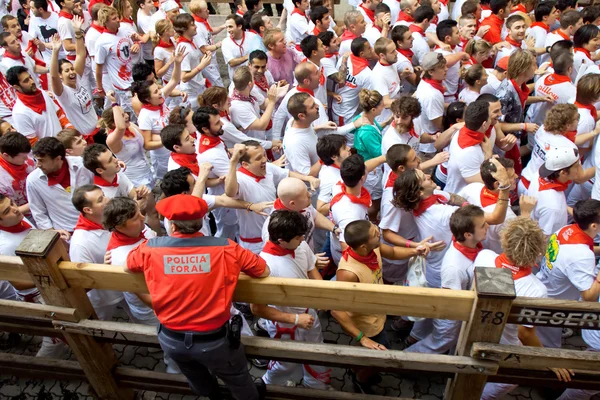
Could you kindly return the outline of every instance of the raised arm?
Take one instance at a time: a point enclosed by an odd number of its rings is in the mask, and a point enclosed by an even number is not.
[[[180,82],[181,78],[181,64],[185,56],[186,56],[185,47],[181,46],[175,50],[174,57],[174,66],[171,78],[169,82],[163,87],[162,91],[165,98],[169,96],[177,86]]]
[[[58,63],[59,59],[58,58],[59,53],[62,46],[62,42],[58,34],[54,34],[52,38],[52,53],[50,65],[50,74],[53,92],[58,96],[62,95],[63,91],[63,84],[60,75]]]
[[[75,33],[76,47],[76,57],[74,65],[74,69],[78,76],[83,76],[84,71],[87,52],[86,50],[84,38],[84,33],[82,29],[83,19],[78,16],[74,16],[72,22]]]
[[[237,173],[237,168],[240,157],[244,154],[246,150],[246,146],[242,144],[236,144],[233,149],[233,153],[230,160],[230,167],[227,176],[225,180],[225,194],[230,197],[235,198],[237,194],[238,190]]]

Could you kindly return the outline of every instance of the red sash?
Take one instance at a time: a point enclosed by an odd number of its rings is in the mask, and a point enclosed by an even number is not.
[[[194,175],[198,176],[200,170],[197,158],[195,153],[191,154],[187,154],[171,152],[171,157],[175,163],[183,167],[187,167]]]
[[[590,111],[590,113],[594,119],[595,121],[599,118],[598,117],[597,111],[593,104],[591,105],[585,105],[578,102],[575,102],[575,105],[579,108],[586,109]]]
[[[520,100],[521,105],[523,109],[525,108],[525,104],[530,92],[529,88],[528,88],[526,83],[523,83],[520,88],[512,78],[511,82],[517,93]]]
[[[353,54],[350,55],[350,60],[352,67],[352,76],[356,76],[365,69],[369,67],[369,62],[368,60],[363,58],[357,57]]]
[[[107,250],[108,251],[124,246],[133,245],[141,240],[145,239],[144,233],[142,231],[138,237],[133,237],[127,236],[122,233],[117,231],[113,231],[111,235],[110,239],[108,243]]]
[[[63,159],[63,164],[61,168],[57,171],[53,173],[47,175],[48,181],[48,186],[53,186],[57,184],[61,185],[64,189],[68,189],[70,186],[70,173],[68,163],[66,159]]]
[[[330,204],[330,209],[345,196],[354,204],[360,204],[368,208],[371,206],[371,196],[367,189],[363,187],[361,189],[360,197],[347,193],[347,187],[343,182],[339,182],[338,185],[341,185],[341,192],[337,194],[331,199]]]
[[[396,179],[397,179],[398,175],[391,171],[388,177],[388,180],[386,181],[385,188],[393,187]]]
[[[557,234],[557,239],[560,244],[584,244],[588,246],[593,252],[594,248],[594,242],[593,238],[588,235],[576,224],[572,224],[561,228]]]
[[[467,247],[460,243],[453,237],[453,246],[462,254],[471,261],[475,261],[476,258],[478,254],[483,248],[483,247],[482,243],[477,243],[476,248],[471,248]]]
[[[87,231],[98,230],[104,230],[103,226],[86,218],[81,214],[80,215],[74,229],[74,230],[78,230],[78,229]]]
[[[4,231],[10,233],[20,233],[24,231],[32,228],[32,226],[23,219],[17,224],[9,227],[0,226],[0,231]]]
[[[549,190],[551,189],[560,192],[564,192],[568,187],[571,182],[571,181],[565,182],[567,183],[563,183],[552,181],[548,181],[547,179],[540,177],[538,177],[539,181],[539,191]]]
[[[434,89],[436,89],[442,93],[443,94],[444,94],[446,89],[441,81],[439,81],[427,78],[423,78],[422,80],[427,83],[431,85]]]
[[[458,144],[461,149],[474,146],[481,144],[484,140],[485,134],[481,132],[475,131],[469,129],[465,126],[459,131],[457,140]]]
[[[556,74],[557,73],[553,73],[551,74],[550,74],[545,78],[544,83],[545,85],[550,86],[561,83],[570,82],[571,82],[571,78],[569,76]]]
[[[42,114],[46,109],[46,102],[42,91],[38,89],[34,94],[26,94],[19,91],[15,91],[17,96],[26,107],[39,114]],[[6,51],[5,55],[9,53]]]
[[[100,176],[95,175],[94,178],[94,184],[101,187],[118,187],[119,185],[118,178],[118,174],[116,174],[115,177],[111,183]]]
[[[499,195],[489,190],[484,186],[481,191],[480,193],[480,197],[481,207],[484,208],[490,205],[495,204],[496,204],[498,199]]]
[[[546,31],[548,34],[550,31],[550,26],[542,22],[535,22],[530,25],[531,28],[536,27],[540,27]]]
[[[209,32],[213,32],[213,30],[208,21],[194,14],[192,14],[192,16],[196,22],[203,24]]]

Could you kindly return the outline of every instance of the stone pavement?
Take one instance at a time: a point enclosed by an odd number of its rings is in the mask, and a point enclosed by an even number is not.
[[[53,380],[35,380],[11,376],[9,370],[2,370],[0,374],[0,400],[48,400],[52,399],[73,400],[93,400],[88,393],[88,383],[78,381],[64,382]],[[433,377],[403,376],[393,373],[382,373],[382,381],[377,387],[377,394],[389,396],[433,400],[442,399],[445,386],[444,378]],[[136,346],[113,345],[121,364],[141,369],[164,372],[165,368],[160,350]],[[325,312],[321,312],[320,317],[325,341],[348,345],[353,341],[344,333],[338,323]],[[13,349],[4,350],[10,353],[34,356],[39,346],[41,338],[23,335],[21,343]],[[347,370],[340,368],[332,368],[332,386],[337,390],[353,392],[353,386]],[[186,396],[148,391],[141,391],[138,397],[144,400],[184,400],[201,399],[195,396]],[[520,387],[504,399],[526,400],[524,399],[539,400],[544,399],[543,395],[535,389]],[[564,348],[584,349],[585,345],[578,334],[566,340]],[[387,332],[393,349],[402,350],[402,345],[395,332],[391,331],[388,326]],[[253,377],[260,377],[265,371],[250,365]],[[127,315],[121,309],[116,320],[127,323]],[[6,338],[6,334],[0,334],[0,341]],[[77,360],[72,354],[70,360]]]

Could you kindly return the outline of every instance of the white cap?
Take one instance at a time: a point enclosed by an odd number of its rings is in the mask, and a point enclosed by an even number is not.
[[[539,175],[544,178],[546,178],[554,172],[567,168],[579,161],[579,154],[577,150],[573,148],[556,148],[556,147],[549,150],[546,154],[546,159],[544,164],[539,169]]]
[[[160,7],[162,11],[167,12],[175,9],[179,9],[179,6],[175,1],[171,0],[167,0],[169,1],[165,1]]]

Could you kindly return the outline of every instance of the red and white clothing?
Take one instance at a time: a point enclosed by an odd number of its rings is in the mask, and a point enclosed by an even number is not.
[[[596,123],[597,112],[594,105],[583,105],[577,102],[574,103],[578,108],[579,117],[580,117],[577,129],[577,135],[588,133],[594,130]],[[573,207],[578,200],[585,200],[590,198],[595,179],[595,177],[581,184],[575,184],[569,194],[567,202],[569,206]],[[595,150],[596,146],[594,139],[593,143],[587,142],[579,146],[580,149],[590,149],[587,153],[583,155],[582,165],[583,169],[591,168],[596,166],[596,157]]]
[[[595,64],[591,57],[591,55],[589,51],[583,48],[574,48],[574,57],[573,70],[571,76],[572,82],[576,82],[577,77],[580,70],[582,66],[587,67]]]
[[[348,30],[346,29],[342,35],[340,37],[340,47],[338,51],[339,54],[343,56],[345,54],[349,52],[351,52],[351,44],[353,40],[354,39],[358,37],[354,34]],[[341,61],[341,56],[340,59]]]
[[[569,76],[560,75],[553,73],[544,76],[537,80],[535,84],[535,96],[550,96],[554,99],[554,103],[542,102],[535,103],[530,106],[527,115],[527,120],[539,125],[543,124],[547,113],[555,104],[566,104],[573,101],[576,95],[576,87],[571,81]]]
[[[375,21],[375,14],[374,10],[371,10],[366,7],[365,7],[364,3],[357,5],[356,10],[358,11],[362,14],[366,23],[367,27],[374,25]]]
[[[388,65],[384,65],[378,62],[372,70],[372,88],[384,96],[387,94],[393,100],[399,98],[401,94],[402,82],[400,79],[396,64]],[[388,108],[384,108],[381,114],[377,117],[377,121],[381,123],[392,117],[392,111]]]
[[[61,11],[58,15],[59,15],[57,26],[59,36],[62,41],[67,40],[71,40],[73,45],[75,42],[75,35],[72,22],[73,14],[66,12]],[[63,45],[63,50],[65,51],[67,59],[74,60],[75,58],[75,51],[69,51],[65,50]]]
[[[189,169],[196,180],[199,173],[199,166],[196,153],[188,154],[179,153],[171,152],[168,162],[168,171],[172,171],[181,167],[185,167]]]
[[[390,9],[390,23],[392,26],[396,23],[400,9],[400,1],[396,0],[383,0],[383,4],[384,2]]]
[[[154,187],[154,180],[151,167],[146,157],[144,147],[144,139],[140,132],[135,127],[131,133],[128,129],[122,141],[123,145],[121,151],[114,154],[117,158],[125,163],[127,167],[124,173],[136,187],[144,185],[150,188]]]
[[[37,87],[41,88],[40,78],[39,77],[35,70],[36,63],[30,56],[23,51],[22,50],[20,56],[14,56],[11,52],[5,51],[0,62],[0,71],[6,76],[7,71],[11,68],[15,66],[23,66],[28,70],[35,82]]]
[[[555,232],[561,227],[567,225],[568,216],[566,199],[565,194],[570,182],[563,184],[556,182],[552,182],[540,177],[537,173],[531,182],[528,191],[528,195],[537,198],[537,203],[531,214],[531,218],[537,222],[544,232],[548,236]]]
[[[116,174],[116,175],[112,182],[106,180],[99,176],[94,176],[94,184],[100,187],[103,192],[105,196],[111,199],[115,197],[129,197],[130,192],[134,189],[134,185],[125,174],[122,170]]]
[[[168,117],[170,113],[170,110],[164,101],[164,94],[163,96],[163,104],[156,106],[148,104],[144,104],[138,115],[138,125],[141,131],[150,131],[153,140],[160,140],[160,132],[168,123]],[[170,153],[166,148],[162,147],[149,152],[153,169],[153,175],[155,179],[162,179],[167,171],[167,166]]]
[[[533,181],[538,174],[539,169],[544,163],[546,159],[546,154],[550,149],[557,148],[570,148],[577,149],[577,146],[570,140],[562,134],[553,134],[546,131],[543,125],[536,131],[531,158],[527,165],[522,172],[522,177],[519,183],[519,193],[526,193],[529,183]]]
[[[421,127],[423,133],[434,134],[438,132],[437,127],[433,124],[433,120],[443,116],[445,111],[444,88],[442,82],[422,78],[413,96],[418,99],[422,109],[421,115],[414,122]],[[420,145],[420,151],[428,153],[435,153],[436,151],[432,143]]]
[[[405,144],[411,146],[415,152],[419,153],[420,135],[414,124],[407,132],[399,133],[396,128],[393,121],[383,132],[381,154],[386,155],[388,151],[393,145],[400,144]],[[383,180],[384,188],[387,177],[391,170],[388,164],[384,162],[383,167],[384,169]]]
[[[182,72],[189,72],[195,69],[200,64],[203,54],[200,50],[194,43],[181,36],[178,41],[177,49],[183,48],[186,53],[181,65]],[[194,110],[198,107],[197,96],[199,95],[208,87],[205,79],[201,73],[197,73],[192,79],[187,82],[181,81],[180,87],[182,91],[186,92],[188,95],[188,100],[191,106]]]
[[[333,196],[333,189],[336,184],[341,181],[340,168],[334,164],[328,166],[326,165],[322,165],[318,176],[320,183],[319,187],[318,200],[319,200],[325,203],[329,203]]]
[[[49,96],[42,90],[38,90],[35,95],[26,95],[22,93],[17,93],[18,98],[13,109],[13,115],[14,125],[18,132],[25,136],[30,142],[34,143],[39,139],[46,137],[54,137],[63,129],[57,115],[59,108]]]
[[[192,14],[197,28],[197,32],[193,39],[195,45],[199,48],[206,46],[210,46],[214,45],[213,30],[209,22],[201,18],[196,15]],[[205,78],[209,80],[212,86],[218,86],[223,87],[224,85],[220,75],[218,63],[215,50],[212,54],[211,63],[203,69],[202,73]]]
[[[546,41],[546,37],[550,32],[550,26],[549,26],[542,22],[533,22],[530,27],[526,31],[526,37],[532,36],[535,41],[534,48],[543,48]],[[542,57],[538,55],[537,59],[538,61],[538,66],[542,61]]]
[[[479,174],[481,165],[485,160],[485,156],[481,146],[486,136],[484,132],[473,131],[463,127],[459,132],[452,137],[449,148],[450,157],[448,163],[448,176],[445,190],[451,193],[457,193],[468,184],[466,179],[475,176]],[[487,139],[495,143],[495,129],[492,128]]]
[[[426,34],[421,28],[413,24],[408,27],[412,33],[413,41],[412,49],[419,64],[421,64],[425,55],[431,51],[429,45],[427,41]]]
[[[328,104],[327,87],[327,81],[325,72],[325,68],[322,64],[318,65],[310,60],[305,58],[300,62],[308,62],[314,65],[320,72],[320,76],[319,85],[314,91],[313,97],[317,98],[322,104]],[[298,82],[294,77],[294,85],[297,86]],[[266,97],[266,91],[265,94]]]
[[[347,68],[346,83],[343,87],[337,88],[336,92],[344,99],[341,103],[333,102],[332,107],[334,122],[341,126],[352,120],[358,114],[358,95],[361,89],[372,89],[372,84],[373,72],[369,66],[368,60],[357,57],[351,54],[347,62]]]
[[[311,250],[314,250],[314,245],[313,236],[316,225],[316,220],[318,212],[311,204],[310,206],[304,209],[299,211],[305,218],[308,224],[308,229],[305,235],[305,242]],[[261,235],[264,243],[266,244],[269,240],[268,226],[270,219],[270,215],[265,221],[263,225]],[[271,212],[279,210],[285,210],[287,209],[281,201],[280,199],[277,199],[274,204]]]
[[[572,40],[571,36],[564,32],[559,28],[554,31],[547,34],[545,42],[543,47],[545,48],[551,46],[555,43],[561,40]],[[550,55],[545,53],[542,57],[542,62],[550,61]]]
[[[481,90],[481,94],[493,94],[497,93],[498,88],[499,88],[502,81],[501,81],[493,74],[492,69],[486,69],[486,70],[488,77],[488,82]]]
[[[298,248],[292,251],[284,249],[269,241],[260,254],[261,258],[265,260],[271,271],[271,276],[280,278],[299,279],[309,279],[308,272],[315,269],[316,258],[306,242],[302,242]],[[267,373],[262,377],[266,384],[273,384],[284,385],[291,380],[298,383],[302,380],[304,386],[316,389],[325,389],[330,381],[330,368],[322,366],[275,361],[270,361]],[[310,313],[314,318],[315,322],[311,329],[306,329],[290,324],[266,320],[266,328],[272,338],[315,343],[323,343],[323,337],[318,316],[315,310],[300,307],[278,306],[271,306],[284,313],[293,314],[299,314]]]
[[[416,54],[411,49],[405,50],[397,51],[397,61],[394,65],[399,76],[403,71],[407,69],[414,73],[413,60]],[[408,95],[413,93],[416,88],[410,83],[406,80],[402,80],[400,87],[400,93]]]
[[[91,94],[86,87],[81,84],[79,75],[76,80],[76,88],[74,89],[63,83],[63,92],[59,95],[55,95],[65,114],[76,130],[85,136],[96,133],[97,129],[98,117],[95,111]]]
[[[497,54],[495,60],[494,65],[498,63],[498,61],[505,57],[510,57],[516,50],[521,49],[527,49],[527,46],[525,42],[526,41],[518,42],[507,36],[506,39],[508,46],[500,49]]]
[[[249,137],[265,140],[270,136],[272,126],[268,126],[267,129],[261,130],[250,130],[249,127],[262,116],[260,108],[266,99],[261,96],[254,96],[252,93],[248,96],[237,95],[234,93],[231,99],[230,114],[231,120],[233,124],[246,133]]]
[[[322,58],[320,62],[324,72],[325,78],[327,78],[337,73],[338,71],[337,65],[340,58],[339,53],[335,53],[333,54],[326,54],[324,58]],[[325,85],[327,86],[328,81]]]
[[[414,18],[403,11],[399,11],[396,17],[396,20],[395,25],[403,25],[408,27],[414,23],[415,22]]]
[[[93,22],[85,35],[85,43],[87,51],[92,60],[95,60],[96,50],[96,44],[104,30],[104,28],[94,23]]]
[[[221,119],[223,124],[222,128],[224,132],[221,138],[227,147],[233,148],[236,143],[240,143],[247,140],[256,140],[260,143],[262,147],[268,150],[272,148],[272,142],[269,140],[260,140],[250,137],[241,131],[232,123],[229,115],[222,114]]]
[[[0,193],[12,200],[18,207],[28,203],[26,189],[26,181],[27,175],[31,173],[35,168],[35,164],[32,158],[28,158],[24,165],[18,166],[10,163],[0,156]]]
[[[134,34],[139,34],[139,31],[133,19],[121,19],[120,26],[119,30],[122,31],[126,35],[130,37]],[[133,64],[138,63],[143,61],[142,46],[142,42],[135,42],[140,46],[140,50],[136,53],[131,53],[131,61]]]
[[[16,93],[14,89],[6,80],[5,75],[0,72],[0,118],[6,120],[14,126],[14,121],[12,117],[12,111],[17,100]]]
[[[155,24],[152,24],[152,15],[146,15],[142,9],[138,9],[137,14],[137,25],[142,34],[146,34],[155,30]],[[153,50],[152,52],[153,45],[151,41],[141,44],[142,52],[142,57],[146,60],[153,60]],[[87,42],[87,34],[86,36],[86,44]]]
[[[287,24],[287,28],[285,34],[286,39],[286,43],[292,42],[296,44],[296,50],[301,52],[299,45],[302,40],[309,35],[312,34],[311,30],[311,21],[306,13],[296,8],[294,8],[292,12],[288,17]]]
[[[37,168],[28,175],[26,183],[27,194],[32,214],[38,229],[61,229],[72,233],[79,217],[79,213],[72,204],[72,194],[77,187],[93,183],[93,174],[83,166],[82,158],[67,156],[63,163],[68,173],[64,173],[49,177]]]
[[[341,232],[339,238],[334,233],[330,233],[332,259],[338,264],[342,255],[341,242],[345,242],[344,237],[344,232],[347,225],[351,222],[358,220],[368,220],[368,209],[371,205],[371,197],[367,190],[363,187],[359,196],[350,195],[346,193],[346,186],[340,181],[333,187],[332,191],[333,197],[330,203],[330,218],[339,228]]]
[[[231,36],[227,36],[222,42],[222,46],[221,48],[224,60],[227,63],[233,59],[242,57],[247,55],[254,50],[253,44],[257,40],[259,40],[255,34],[250,32],[244,31],[242,34],[242,38],[238,40],[234,40]],[[228,66],[230,80],[232,80],[234,71],[241,66],[247,65],[247,61],[235,67]]]
[[[123,91],[128,91],[133,81],[131,71],[132,66],[131,55],[131,48],[133,44],[129,36],[125,35],[124,31],[120,30],[115,34],[105,30],[100,36],[96,44],[96,52],[94,60],[97,65],[102,65],[107,74],[103,78],[103,86],[105,91],[112,89]]]
[[[281,180],[289,176],[288,170],[282,169],[267,162],[266,167],[266,175],[263,177],[252,176],[250,172],[241,168],[237,171],[238,192],[235,198],[254,203],[266,201],[274,201],[276,198],[276,188]],[[267,217],[254,213],[250,213],[245,210],[236,210],[239,221],[239,232],[240,246],[249,250],[258,255],[264,246],[262,236],[262,228]]]
[[[30,13],[30,19],[28,33],[33,37],[38,39],[48,45],[42,53],[46,65],[50,65],[52,53],[51,42],[53,35],[58,33],[58,23],[59,17],[57,12],[51,12],[47,19],[42,19],[41,17],[37,17]],[[65,58],[66,54],[62,46],[59,52],[59,58]]]
[[[172,39],[167,43],[160,41],[154,49],[153,54],[155,60],[159,60],[165,63],[167,63],[170,58],[175,50],[175,45]],[[172,63],[162,77],[162,82],[166,85],[170,81],[174,65]]]
[[[365,31],[363,35],[364,38],[367,39],[371,46],[372,47],[374,47],[375,43],[378,39],[382,37],[382,29],[378,26],[374,24],[367,26]]]
[[[303,175],[309,175],[311,167],[320,160],[316,152],[317,136],[312,126],[308,128],[302,129],[289,126],[286,130],[283,140],[283,150],[288,162],[288,167],[290,171],[297,172]]]
[[[445,89],[444,98],[445,96],[446,101],[451,102],[456,101],[458,94],[458,88],[460,77],[460,62],[459,62],[448,68],[446,78],[443,82]],[[452,54],[458,53],[460,51],[455,47],[450,51],[446,51],[438,48],[433,51],[441,54],[445,57]],[[414,48],[414,42],[413,45]]]
[[[467,104],[467,105],[477,100],[481,93],[476,92],[467,87],[466,87],[459,93],[458,98],[458,100],[463,102]]]

